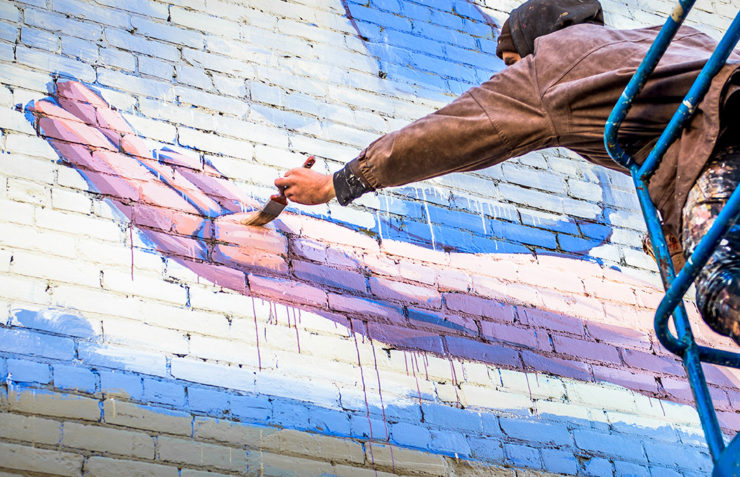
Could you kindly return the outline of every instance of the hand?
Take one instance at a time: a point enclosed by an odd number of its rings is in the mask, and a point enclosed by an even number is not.
[[[333,183],[333,177],[330,175],[322,174],[306,168],[295,168],[286,172],[284,176],[275,180],[275,185],[283,190],[286,197],[290,200],[294,202],[306,205],[314,205],[326,203],[335,197],[335,193]]]

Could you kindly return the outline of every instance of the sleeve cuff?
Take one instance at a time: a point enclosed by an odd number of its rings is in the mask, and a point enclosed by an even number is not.
[[[365,193],[374,190],[364,179],[359,173],[354,171],[356,160],[350,162],[341,169],[334,173],[333,177],[333,181],[336,197],[340,205],[344,206],[348,204]]]

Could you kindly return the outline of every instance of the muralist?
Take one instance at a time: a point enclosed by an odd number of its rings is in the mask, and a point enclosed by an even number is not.
[[[505,60],[507,68],[439,110],[373,142],[342,169],[330,177],[304,169],[293,169],[275,181],[292,201],[307,204],[325,203],[335,197],[344,206],[367,191],[413,182],[453,172],[477,170],[532,151],[555,146],[568,148],[591,162],[624,172],[607,154],[603,141],[604,124],[623,90],[661,28],[657,27],[621,31],[604,27],[601,7],[596,0],[531,0],[513,10],[499,37],[497,54]],[[649,194],[660,211],[668,234],[680,238],[684,255],[688,257],[740,180],[740,73],[740,54],[734,53],[717,76],[681,137],[672,144],[649,184]],[[713,39],[692,28],[682,26],[620,128],[620,141],[639,163],[643,161],[715,47]],[[734,228],[724,240],[697,281],[697,300],[702,316],[713,329],[740,342],[740,229]]]

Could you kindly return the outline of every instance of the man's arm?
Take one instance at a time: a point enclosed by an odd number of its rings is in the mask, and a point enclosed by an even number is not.
[[[342,206],[368,191],[411,183],[450,173],[482,169],[520,154],[552,145],[553,131],[534,80],[535,73],[530,56],[479,86],[473,88],[448,105],[394,132],[384,135],[371,144],[343,168],[332,176],[294,169],[274,183],[285,188],[288,199],[305,204],[315,204],[327,202],[336,196]]]

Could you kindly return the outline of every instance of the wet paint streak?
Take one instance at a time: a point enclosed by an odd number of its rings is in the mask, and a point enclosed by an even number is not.
[[[368,328],[367,321],[363,321],[364,325],[372,352],[374,365],[378,386],[378,392],[380,401],[385,433],[385,440],[390,443],[390,435],[388,430],[388,426],[384,402],[383,401],[381,382],[378,367],[375,346]],[[393,470],[395,473],[395,462],[392,445],[390,448],[389,446]]]
[[[370,409],[367,396],[367,392],[359,349],[359,345],[357,339],[357,335],[354,331],[353,321],[349,319],[350,331],[352,335],[356,349],[358,366],[360,371],[363,393],[366,410],[366,415],[369,428],[369,435],[368,448],[370,452],[371,463],[377,475],[372,447],[372,442],[374,439],[373,434],[372,423],[370,415]]]
[[[259,332],[255,302],[254,301],[254,297],[251,297],[252,306],[255,329],[256,344],[256,348],[258,360],[258,368],[261,372],[262,369],[260,349]]]

